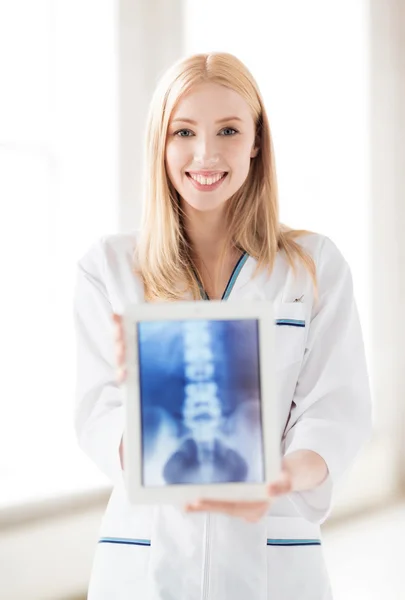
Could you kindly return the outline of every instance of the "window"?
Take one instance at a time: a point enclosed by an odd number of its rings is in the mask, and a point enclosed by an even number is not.
[[[0,55],[2,78],[2,91],[0,99],[0,228],[2,276],[2,323],[3,368],[0,431],[0,467],[1,507],[105,484],[103,478],[77,447],[72,425],[75,374],[74,337],[72,327],[72,298],[76,261],[99,235],[117,230],[117,114],[116,105],[115,2],[95,3],[65,2],[61,0],[16,0],[3,3],[0,13]]]

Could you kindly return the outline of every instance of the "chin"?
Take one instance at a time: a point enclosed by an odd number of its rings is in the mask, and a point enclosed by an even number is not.
[[[221,199],[207,199],[193,198],[185,199],[182,196],[184,204],[189,206],[195,210],[201,212],[207,212],[219,210],[223,209],[225,207],[226,203],[229,198]]]

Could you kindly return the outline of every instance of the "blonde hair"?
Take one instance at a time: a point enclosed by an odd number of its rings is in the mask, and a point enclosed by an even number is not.
[[[136,272],[141,275],[144,285],[146,299],[172,301],[184,298],[185,292],[190,292],[194,299],[201,299],[201,291],[195,276],[196,269],[191,257],[191,249],[184,230],[178,194],[169,180],[165,165],[165,149],[168,126],[172,112],[183,95],[193,86],[206,82],[216,83],[232,89],[241,95],[249,105],[255,122],[257,141],[260,149],[256,157],[252,159],[248,175],[242,186],[226,203],[226,213],[228,237],[226,243],[242,250],[258,261],[256,272],[265,269],[272,271],[277,252],[283,251],[295,275],[297,258],[309,272],[317,294],[316,269],[313,259],[294,239],[313,232],[302,230],[293,230],[280,223],[275,162],[269,123],[260,92],[252,75],[240,60],[228,53],[211,53],[194,55],[176,62],[162,77],[153,96],[149,112],[146,138],[143,207],[140,235],[135,256]]]

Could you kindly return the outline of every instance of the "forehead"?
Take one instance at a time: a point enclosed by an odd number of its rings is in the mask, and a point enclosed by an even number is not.
[[[232,89],[219,84],[209,82],[194,86],[180,99],[171,116],[171,120],[179,118],[187,118],[197,120],[211,119],[214,120],[236,116],[244,120],[253,120],[252,112],[248,104],[240,94]]]

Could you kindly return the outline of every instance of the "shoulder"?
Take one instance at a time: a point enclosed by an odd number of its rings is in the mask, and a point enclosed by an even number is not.
[[[315,263],[317,281],[321,295],[325,294],[340,287],[347,287],[352,288],[352,277],[350,267],[343,253],[336,243],[329,237],[325,235],[317,233],[311,233],[296,239],[296,241],[313,259]]]
[[[108,234],[100,237],[92,243],[78,261],[79,268],[83,269],[89,273],[97,273],[101,274],[108,268],[114,269],[123,264],[132,264],[137,241],[139,234],[137,230],[126,234]]]
[[[329,268],[335,265],[339,267],[348,266],[347,261],[342,252],[334,241],[329,237],[319,233],[312,232],[294,239],[313,259],[318,270],[324,269],[326,264]]]
[[[135,256],[137,242],[139,234],[135,231],[130,233],[104,235],[91,244],[87,251],[78,262],[78,281],[82,288],[78,287],[78,291],[97,288],[108,300],[116,313],[121,313],[126,305],[143,301],[144,297],[143,283],[141,278],[136,271]]]

